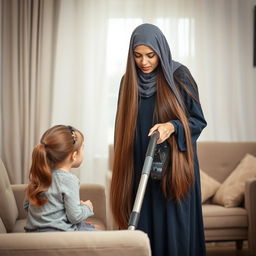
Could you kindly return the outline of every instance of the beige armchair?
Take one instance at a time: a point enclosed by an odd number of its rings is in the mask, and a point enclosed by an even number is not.
[[[24,228],[26,220],[26,214],[23,209],[24,191],[26,185],[11,185],[5,168],[0,158],[0,200],[1,204],[0,211],[0,256],[15,256],[19,255],[26,256],[42,255],[49,256],[59,255],[68,256],[80,256],[85,255],[96,256],[121,256],[119,255],[128,256],[151,256],[149,240],[146,234],[140,231],[98,231],[94,232],[90,231],[70,232],[52,232],[30,233],[24,233]],[[106,229],[106,203],[105,190],[103,186],[94,184],[82,184],[80,188],[80,193],[81,199],[85,200],[89,199],[93,202],[95,215],[89,220],[94,224],[101,227],[101,229]]]

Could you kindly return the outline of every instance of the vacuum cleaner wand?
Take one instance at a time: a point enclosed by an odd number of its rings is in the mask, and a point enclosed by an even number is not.
[[[137,192],[133,208],[130,218],[128,226],[128,230],[134,230],[138,227],[137,226],[139,220],[141,207],[143,201],[146,188],[152,165],[155,151],[158,138],[159,138],[159,132],[155,131],[151,137],[148,146],[146,154],[146,157],[144,162],[141,176],[140,181]]]

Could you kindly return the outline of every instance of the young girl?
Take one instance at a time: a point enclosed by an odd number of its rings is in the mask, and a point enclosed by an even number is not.
[[[81,132],[71,126],[57,125],[47,130],[43,135],[39,144],[34,148],[32,156],[32,164],[30,169],[29,178],[30,182],[26,190],[26,199],[24,203],[24,208],[28,213],[27,222],[25,228],[26,232],[62,231],[96,230],[94,226],[83,221],[93,215],[93,206],[90,200],[85,201],[80,201],[79,192],[79,181],[77,177],[70,173],[71,168],[78,168],[83,160],[83,156],[84,138]]]

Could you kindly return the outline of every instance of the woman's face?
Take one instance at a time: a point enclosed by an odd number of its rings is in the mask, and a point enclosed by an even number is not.
[[[159,57],[157,55],[150,47],[143,45],[139,45],[135,47],[133,52],[134,54],[134,59],[137,66],[143,73],[150,73],[155,70],[155,69],[158,65],[159,61]]]

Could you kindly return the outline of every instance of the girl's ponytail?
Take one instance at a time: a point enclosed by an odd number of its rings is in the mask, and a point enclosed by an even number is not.
[[[32,155],[32,164],[30,169],[29,178],[30,183],[28,186],[26,191],[27,197],[30,203],[37,206],[41,206],[47,202],[46,198],[42,197],[42,192],[46,191],[50,186],[52,180],[51,171],[47,161],[46,153],[45,144],[38,144],[34,149]]]

